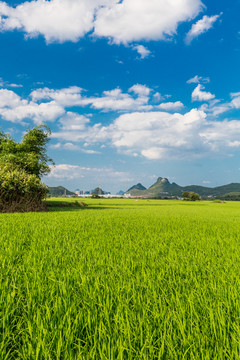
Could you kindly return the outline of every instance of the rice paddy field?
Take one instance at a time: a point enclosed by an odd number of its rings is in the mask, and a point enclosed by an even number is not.
[[[66,207],[55,207],[60,199],[51,201],[50,211],[46,213],[0,214],[0,359],[48,360],[63,359],[109,360],[132,359],[188,359],[205,360],[240,359],[240,203],[189,202],[161,200],[85,199],[88,207],[84,208]]]

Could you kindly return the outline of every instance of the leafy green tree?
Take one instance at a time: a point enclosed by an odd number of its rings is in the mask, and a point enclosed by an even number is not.
[[[190,192],[186,191],[182,193],[182,196],[184,200],[194,201],[199,200],[200,200],[200,198],[199,194],[192,192]]]
[[[42,208],[42,201],[48,192],[48,188],[41,181],[41,176],[50,172],[50,168],[48,164],[54,162],[47,155],[46,146],[49,140],[50,133],[50,129],[44,125],[40,125],[28,130],[23,137],[21,142],[16,142],[8,135],[0,131],[0,211],[17,211],[38,210]]]
[[[48,163],[53,163],[52,159],[47,156],[46,148],[51,132],[47,126],[44,125],[40,125],[28,130],[23,137],[22,141],[18,143],[13,140],[10,136],[0,132],[0,164],[4,163],[4,164],[8,163],[26,171],[29,174],[33,174],[40,178],[43,175],[45,175],[50,172],[50,168]]]

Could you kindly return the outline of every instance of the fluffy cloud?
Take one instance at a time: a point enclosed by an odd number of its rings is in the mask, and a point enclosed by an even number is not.
[[[172,158],[189,159],[195,157],[209,156],[209,153],[222,153],[226,154],[229,150],[240,147],[240,121],[235,120],[229,121],[223,121],[209,120],[205,112],[198,109],[193,109],[185,114],[176,113],[172,114],[168,112],[161,111],[135,112],[123,114],[117,117],[112,123],[106,126],[100,124],[87,126],[81,131],[62,131],[54,133],[52,137],[67,141],[72,141],[78,143],[96,144],[113,147],[123,154],[134,156],[142,156],[151,160]]]
[[[79,87],[75,86],[71,86],[71,87],[58,90],[55,90],[47,88],[42,88],[32,91],[30,95],[33,101],[48,100],[53,100],[65,107],[68,107],[81,105],[82,101],[82,97],[81,94],[83,90]]]
[[[193,39],[206,32],[213,27],[213,25],[217,20],[220,16],[221,14],[219,15],[211,16],[211,17],[204,15],[203,18],[198,21],[194,24],[192,26],[189,32],[187,33],[186,38],[185,40],[187,44],[190,44]]]
[[[148,57],[151,53],[151,51],[144,46],[142,45],[135,45],[137,46],[133,46],[133,49],[137,51],[140,56],[141,59],[144,59]]]
[[[89,106],[94,109],[105,111],[149,111],[155,109],[161,109],[171,111],[183,108],[183,105],[180,101],[164,103],[157,105],[156,103],[152,104],[149,103],[151,99],[151,94],[155,103],[166,99],[158,93],[154,93],[153,90],[145,85],[139,84],[135,84],[127,90],[129,91],[125,93],[119,88],[114,89],[112,90],[104,91],[101,96],[95,97],[88,97],[83,93],[83,89],[79,87],[73,87],[57,90],[47,88],[37,89],[33,91],[30,95],[33,101],[52,100],[54,101],[63,107],[71,107],[75,106],[84,107]]]
[[[177,27],[180,22],[188,21],[196,17],[202,8],[202,4],[200,0],[180,0],[176,1],[168,0],[100,0],[37,0],[35,1],[26,1],[15,7],[9,6],[4,2],[0,1],[0,27],[1,31],[10,31],[15,29],[23,31],[30,37],[35,37],[39,35],[43,35],[48,43],[51,42],[77,41],[91,31],[94,30],[95,36],[109,38],[116,43],[127,43],[144,39],[151,40],[163,40],[176,33]]]
[[[34,101],[49,100],[53,100],[60,104],[60,105],[64,107],[81,106],[91,106],[92,108],[107,111],[126,110],[135,109],[144,109],[147,105],[147,109],[149,109],[148,103],[149,99],[149,95],[151,90],[144,85],[137,84],[129,89],[129,92],[132,92],[138,97],[134,97],[128,93],[123,93],[121,89],[117,88],[112,90],[103,92],[102,96],[98,97],[92,97],[82,96],[82,89],[78,87],[70,87],[65,89],[55,90],[47,88],[39,89],[33,91],[30,95]]]
[[[0,4],[0,9],[1,21],[0,26],[2,31],[12,30],[16,29],[24,31],[29,37],[35,37],[40,34],[43,35],[48,43],[56,41],[60,42],[69,41],[76,42],[93,28],[94,24],[94,15],[99,6],[105,5],[111,1],[97,0],[51,0],[49,1],[41,0],[27,2],[26,1],[14,8],[1,1]]]
[[[238,120],[227,121],[225,120],[226,121],[217,122],[213,122],[209,123],[209,125],[204,131],[202,134],[211,145],[213,150],[218,151],[228,148],[231,148],[236,147],[240,148],[240,144],[239,140],[240,136],[240,121]]]
[[[240,93],[231,93],[231,101],[224,103],[216,99],[214,95],[205,91],[203,85],[198,84],[192,94],[193,100],[206,101],[199,109],[193,109],[184,113],[178,113],[184,106],[181,101],[155,103],[155,97],[162,100],[160,93],[154,93],[153,89],[141,84],[135,84],[125,93],[119,88],[103,92],[102,96],[96,97],[87,97],[80,87],[72,87],[65,89],[55,90],[46,88],[34,90],[28,98],[24,99],[14,92],[6,89],[0,89],[0,115],[2,119],[20,123],[26,119],[31,120],[37,123],[57,120],[58,129],[52,135],[53,139],[57,139],[57,143],[52,148],[83,152],[89,154],[96,154],[95,146],[107,146],[127,155],[142,156],[149,159],[182,158],[188,158],[204,156],[212,152],[225,152],[239,148],[240,128],[240,121],[235,120],[227,121],[217,121],[218,115],[229,110],[240,108]],[[84,115],[67,109],[73,106],[88,107],[106,111],[110,110],[115,112],[113,120],[106,125],[91,122],[92,115]]]
[[[202,111],[194,109],[183,115],[178,113],[172,114],[165,112],[135,112],[121,115],[111,124],[107,126],[99,125],[85,128],[85,131],[77,132],[62,132],[54,133],[52,137],[67,140],[71,139],[77,142],[85,141],[89,144],[104,143],[113,146],[121,152],[126,153],[133,156],[140,155],[150,159],[156,159],[174,156],[177,157],[186,152],[191,152],[191,156],[198,153],[198,146],[209,150],[209,146],[205,145],[205,139],[199,136],[199,130],[206,125],[206,114]]]
[[[152,107],[148,105],[149,98],[148,96],[137,93],[137,98],[132,97],[130,94],[124,93],[119,88],[109,91],[104,91],[102,97],[94,98],[88,98],[82,103],[86,105],[90,103],[92,107],[96,109],[102,109],[106,111],[114,110],[113,111],[119,110],[142,109],[150,110],[148,109]]]
[[[163,103],[156,107],[159,109],[170,111],[174,111],[182,109],[184,106],[182,102],[178,101],[174,102],[169,102]]]
[[[215,98],[215,95],[209,92],[204,91],[205,87],[203,85],[199,84],[194,90],[192,93],[192,100],[195,101],[207,101],[211,100]]]
[[[115,43],[126,43],[143,40],[163,40],[173,35],[176,31],[177,27],[180,22],[191,20],[198,14],[202,7],[202,4],[200,0],[180,0],[176,1],[168,0],[140,0],[125,0],[121,1],[114,1],[110,6],[99,9],[95,23],[95,35],[109,38]]]
[[[88,178],[91,176],[92,179],[96,181],[106,180],[106,178],[111,179],[116,179],[121,182],[125,182],[129,177],[129,173],[116,171],[111,168],[97,168],[83,167],[76,165],[60,164],[55,166],[51,166],[51,172],[48,176],[49,178],[60,179],[60,180],[65,179],[69,180],[73,179],[84,178],[84,177]]]
[[[21,98],[17,94],[10,90],[4,89],[0,89],[0,108],[8,107],[9,108],[13,108],[22,104],[22,102]],[[27,103],[26,101],[25,103]]]
[[[85,129],[87,123],[91,122],[90,121],[86,116],[80,115],[77,113],[70,112],[66,112],[59,120],[59,123],[62,130],[66,131],[80,131],[84,129]]]
[[[10,90],[4,89],[0,89],[0,114],[3,119],[8,121],[15,122],[21,122],[25,119],[29,119],[37,123],[41,123],[45,121],[54,121],[65,112],[62,106],[53,101],[46,103],[37,104],[37,103],[23,99],[17,94]]]

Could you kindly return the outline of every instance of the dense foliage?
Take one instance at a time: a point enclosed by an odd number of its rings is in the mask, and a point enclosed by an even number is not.
[[[0,337],[1,359],[42,360],[58,359],[67,360],[194,360],[207,360],[240,359],[240,326],[239,322],[240,306],[240,236],[240,203],[225,203],[146,200],[87,199],[88,208],[63,208],[59,211],[34,214],[0,214],[0,264],[1,268],[0,287],[0,308],[1,328]]]
[[[48,163],[52,161],[46,154],[46,145],[49,139],[50,131],[46,126],[38,126],[27,131],[19,143],[13,140],[10,136],[0,132],[0,211],[29,211],[42,209],[42,199],[47,195],[47,187],[43,184],[42,184],[40,179],[42,175],[47,174],[50,170]]]
[[[198,194],[194,192],[188,191],[190,192],[186,191],[182,193],[182,198],[183,196],[184,200],[195,201],[200,200],[200,198],[199,194]]]

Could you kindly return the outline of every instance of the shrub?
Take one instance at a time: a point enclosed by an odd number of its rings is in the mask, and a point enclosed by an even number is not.
[[[48,163],[54,163],[47,155],[47,151],[46,147],[51,133],[49,128],[43,125],[39,125],[31,129],[28,129],[22,139],[19,143],[15,141],[8,135],[0,131],[0,212],[27,211],[37,211],[46,208],[42,201],[47,195],[48,187],[41,183],[41,176],[50,172],[50,167]]]
[[[0,212],[12,212],[16,211],[20,212],[25,211],[32,211],[43,210],[46,208],[42,202],[42,200],[46,197],[48,189],[47,186],[42,183],[39,177],[34,174],[29,174],[24,170],[20,168],[15,168],[10,164],[0,164]]]
[[[200,200],[200,198],[199,194],[193,192],[189,192],[186,191],[185,193],[184,191],[182,195],[184,199],[185,200],[193,201]]]

